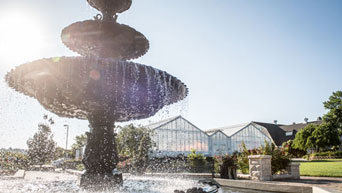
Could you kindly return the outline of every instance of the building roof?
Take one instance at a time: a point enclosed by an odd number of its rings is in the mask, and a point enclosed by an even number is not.
[[[152,130],[164,125],[181,117],[182,116],[176,116],[174,117],[173,117],[166,119],[153,123],[146,125],[145,127],[152,129]]]
[[[317,120],[319,121],[314,121],[306,123],[297,123],[299,124],[285,125],[279,127],[285,131],[293,131],[295,130],[297,132],[301,129],[308,125],[308,124],[312,124],[319,125],[322,123],[322,120]]]
[[[271,137],[273,141],[277,146],[281,146],[283,142],[287,141],[288,140],[287,138],[292,136],[286,136],[286,132],[280,127],[284,125],[272,124],[272,123],[254,122],[253,120],[253,123],[261,126],[265,128]]]
[[[218,131],[222,131],[225,135],[230,136],[234,135],[236,133],[251,123],[245,123],[241,124],[235,125],[223,127],[212,129],[205,131],[207,133],[210,135],[211,135]]]

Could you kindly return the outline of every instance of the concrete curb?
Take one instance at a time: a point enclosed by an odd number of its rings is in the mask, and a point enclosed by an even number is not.
[[[12,176],[11,177],[11,178],[18,179],[24,179],[25,175],[25,172],[27,171],[23,170],[19,170]]]
[[[233,180],[221,179],[215,178],[214,181],[215,181],[220,185],[224,187],[240,188],[245,189],[249,189],[263,191],[273,192],[290,193],[313,193],[313,190],[311,186],[305,186],[296,184],[296,185],[289,183],[284,183],[270,182],[272,181],[266,182],[246,180]]]
[[[76,170],[66,169],[65,172],[73,175],[80,176],[84,173],[81,171]]]
[[[328,189],[319,187],[313,186],[313,193],[341,193],[341,191]]]

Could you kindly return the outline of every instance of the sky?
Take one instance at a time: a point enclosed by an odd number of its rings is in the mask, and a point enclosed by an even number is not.
[[[280,124],[292,124],[292,122],[304,122],[305,117],[314,120],[326,113],[322,103],[335,91],[342,90],[342,1],[337,0],[174,0],[133,0],[132,8],[119,15],[118,22],[129,25],[145,35],[150,40],[150,50],[146,55],[133,61],[166,71],[183,81],[189,89],[189,95],[184,101],[166,108],[155,116],[145,120],[134,121],[135,124],[145,124],[173,116],[181,115],[203,130],[253,121],[272,122],[277,119]],[[85,0],[60,0],[56,1],[36,0],[25,1],[21,0],[0,0],[0,148],[27,148],[26,142],[37,130],[38,123],[43,122],[43,115],[48,114],[57,122],[52,128],[54,138],[60,147],[65,147],[66,137],[65,124],[69,125],[69,149],[75,136],[88,131],[88,122],[83,120],[60,118],[42,108],[36,100],[25,96],[9,88],[3,79],[6,73],[20,64],[39,59],[60,56],[77,56],[62,44],[60,37],[61,29],[75,22],[92,19],[98,12],[87,4]]]

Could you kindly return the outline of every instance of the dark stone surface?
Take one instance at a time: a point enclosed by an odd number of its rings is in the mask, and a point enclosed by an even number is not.
[[[114,119],[107,116],[105,112],[97,112],[95,113],[90,113],[88,117],[90,124],[92,128],[92,132],[87,133],[87,143],[83,160],[87,173],[88,174],[110,174],[115,169],[118,162],[118,156],[116,150],[116,146],[114,132]]]
[[[127,60],[131,59],[135,59],[143,55],[148,51],[149,47],[149,42],[143,34],[128,26],[123,24],[119,24],[114,22],[98,20],[85,20],[87,21],[78,22],[74,23],[67,27],[63,29],[61,37],[63,42],[69,49],[78,53],[83,56],[95,56],[103,58],[113,58]]]
[[[117,122],[146,118],[152,116],[160,110],[163,106],[172,104],[186,97],[188,92],[187,88],[181,81],[167,73],[151,67],[131,62],[109,59],[90,57],[64,57],[60,58],[43,59],[21,65],[7,74],[6,79],[10,87],[26,95],[36,98],[44,108],[62,117],[88,119],[88,114],[95,111],[108,110],[106,115],[109,119],[113,119]]]
[[[123,184],[123,179],[122,174],[114,174],[110,173],[104,174],[96,174],[86,173],[81,176],[81,178],[80,183],[81,187],[92,190],[97,191],[103,191],[117,188]]]
[[[105,17],[112,18],[116,13],[120,13],[123,12],[127,10],[131,7],[132,1],[133,0],[87,0],[87,1],[90,5],[91,6],[102,12],[104,15],[108,15]]]
[[[185,191],[179,190],[175,190],[174,193],[205,193],[207,192],[202,189],[203,188],[198,188],[194,187],[194,188],[189,189]]]
[[[123,181],[122,174],[113,174],[113,171],[116,167],[119,160],[118,159],[114,130],[114,119],[107,116],[108,112],[104,111],[97,112],[93,112],[88,114],[88,119],[92,128],[92,131],[87,133],[87,143],[84,157],[82,161],[85,166],[86,173],[81,176],[81,186],[85,188],[92,189],[113,188],[122,185]]]

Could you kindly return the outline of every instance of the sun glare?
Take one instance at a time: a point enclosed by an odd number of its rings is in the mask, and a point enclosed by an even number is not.
[[[17,61],[27,61],[39,57],[44,47],[44,43],[42,29],[38,22],[34,18],[29,15],[22,13],[14,13],[12,14],[6,14],[1,16],[0,19],[0,56],[3,60],[16,62]]]

